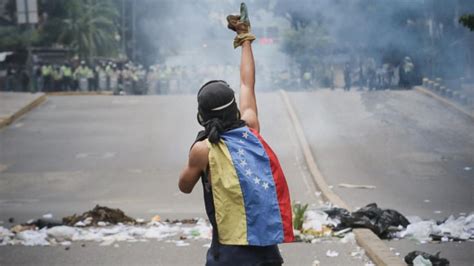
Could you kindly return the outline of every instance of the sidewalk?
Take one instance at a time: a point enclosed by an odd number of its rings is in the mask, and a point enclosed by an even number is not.
[[[0,129],[12,123],[16,119],[41,103],[46,99],[46,95],[43,93],[31,93],[9,92],[0,92]]]

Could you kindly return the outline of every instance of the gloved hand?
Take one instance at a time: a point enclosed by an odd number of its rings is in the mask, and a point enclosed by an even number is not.
[[[251,30],[250,22],[248,16],[248,12],[245,3],[241,3],[240,12],[240,16],[236,15],[231,15],[227,16],[228,28],[236,32],[237,36],[234,39],[234,49],[242,45],[244,41],[249,41],[251,42],[256,39],[256,36],[250,32]]]

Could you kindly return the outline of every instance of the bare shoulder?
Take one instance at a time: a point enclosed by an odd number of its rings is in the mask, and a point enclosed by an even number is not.
[[[199,141],[195,143],[191,149],[189,156],[189,161],[191,165],[196,166],[203,169],[206,169],[208,162],[209,149],[205,139],[204,141]]]

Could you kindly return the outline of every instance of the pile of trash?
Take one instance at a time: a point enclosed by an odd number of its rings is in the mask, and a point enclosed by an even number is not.
[[[74,215],[62,218],[62,222],[53,219],[51,214],[45,215],[42,219],[31,220],[27,223],[13,226],[10,229],[0,226],[0,246],[11,245],[40,246],[55,246],[59,245],[68,246],[74,241],[92,241],[100,243],[101,246],[106,246],[113,245],[117,247],[119,242],[146,242],[152,239],[174,243],[178,246],[185,246],[190,245],[185,240],[199,239],[210,240],[212,236],[212,228],[208,221],[202,219],[168,220],[162,221],[158,215],[153,217],[149,222],[142,219],[134,219],[126,215],[120,209],[111,209],[106,207],[96,206],[93,210],[86,212],[81,215]]]
[[[413,251],[406,255],[404,259],[405,261],[408,265],[423,266],[449,266],[450,264],[449,260],[445,258],[441,258],[439,251],[437,254],[433,255],[430,254],[425,252],[419,251]]]
[[[422,243],[434,241],[444,242],[449,241],[459,241],[474,240],[474,213],[467,215],[463,215],[457,218],[451,216],[444,221],[424,220],[418,217],[406,217],[397,211],[390,209],[381,209],[374,202],[351,213],[345,209],[327,206],[320,209],[315,209],[305,210],[304,214],[304,218],[299,229],[294,231],[298,241],[309,242],[319,242],[316,238],[333,237],[340,237],[347,241],[347,234],[351,232],[353,228],[366,228],[371,230],[382,239],[393,239],[408,238],[417,240]]]
[[[311,241],[316,237],[328,237],[330,236],[343,237],[354,228],[367,228],[371,230],[381,238],[391,238],[394,231],[398,231],[404,228],[410,224],[407,218],[395,210],[378,208],[377,204],[373,203],[356,211],[351,213],[345,209],[341,208],[330,208],[326,207],[321,209],[311,210],[307,210],[304,215],[304,221],[300,230],[296,230],[296,234],[298,239],[306,242]]]
[[[125,224],[136,224],[137,222],[136,220],[128,216],[122,211],[119,209],[112,209],[104,206],[96,205],[92,210],[85,212],[81,215],[75,215],[64,217],[62,220],[64,225],[75,226],[97,226],[99,222],[114,224],[122,223]]]
[[[410,223],[407,228],[395,234],[395,238],[408,238],[416,240],[421,243],[426,243],[432,241],[448,242],[449,241],[459,241],[474,240],[474,212],[469,215],[463,215],[456,218],[451,215],[445,221],[423,220],[419,217],[409,217]]]

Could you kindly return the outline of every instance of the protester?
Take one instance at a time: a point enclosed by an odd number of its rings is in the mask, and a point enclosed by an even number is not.
[[[259,134],[260,129],[254,88],[255,82],[255,67],[251,43],[256,37],[251,33],[245,4],[241,4],[241,16],[228,16],[229,28],[237,33],[234,42],[234,48],[242,47],[240,75],[241,79],[240,98],[240,112],[235,99],[234,92],[226,82],[221,80],[213,80],[204,84],[198,92],[198,122],[205,128],[198,135],[190,151],[189,160],[179,178],[179,189],[185,193],[191,193],[198,180],[202,181],[206,211],[213,228],[212,242],[207,254],[207,265],[279,265],[283,263],[277,244],[293,241],[292,213],[288,188],[280,165],[276,156]]]

